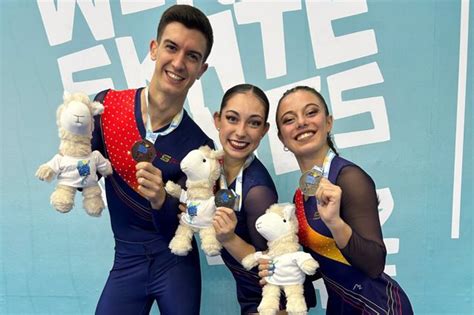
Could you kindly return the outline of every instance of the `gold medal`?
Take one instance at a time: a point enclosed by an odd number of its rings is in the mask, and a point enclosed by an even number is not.
[[[138,162],[151,162],[155,159],[156,155],[156,151],[153,143],[145,139],[143,139],[136,142],[135,142],[131,149],[131,154],[134,160]]]
[[[306,171],[301,175],[299,182],[299,186],[301,190],[305,196],[314,196],[316,192],[322,177],[322,172],[318,170],[314,169],[310,169],[312,170]]]

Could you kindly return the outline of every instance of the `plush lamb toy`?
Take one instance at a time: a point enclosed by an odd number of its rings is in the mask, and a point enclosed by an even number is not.
[[[200,148],[190,151],[180,163],[181,170],[187,175],[186,187],[186,191],[181,188],[178,184],[168,181],[165,186],[167,193],[174,197],[179,198],[181,202],[186,203],[187,207],[186,211],[181,217],[180,223],[174,236],[169,245],[172,253],[181,256],[185,256],[192,248],[191,244],[193,232],[198,232],[201,239],[201,247],[207,256],[213,256],[218,255],[222,246],[217,239],[215,230],[212,224],[212,222],[216,209],[213,190],[215,182],[220,176],[221,169],[219,160],[223,155],[223,150],[215,151],[207,146],[201,146]]]
[[[274,204],[267,210],[265,214],[259,217],[256,222],[256,229],[268,242],[268,253],[264,256],[262,252],[257,252],[249,255],[242,260],[242,265],[249,270],[256,266],[259,258],[265,258],[273,260],[274,268],[272,275],[265,278],[267,284],[263,287],[262,294],[262,300],[258,307],[259,314],[264,315],[274,314],[279,310],[280,288],[284,290],[287,300],[286,311],[291,315],[300,315],[307,314],[307,308],[303,293],[303,285],[306,275],[313,275],[319,266],[316,260],[314,260],[310,254],[299,251],[300,246],[297,235],[298,227],[298,223],[295,214],[295,207],[293,204],[286,203],[282,204]]]
[[[111,175],[112,171],[111,163],[98,151],[91,152],[91,144],[92,132],[94,125],[93,116],[103,113],[104,106],[98,102],[91,102],[88,96],[83,93],[71,93],[65,92],[63,96],[64,103],[60,105],[56,112],[60,143],[59,152],[48,162],[39,167],[35,175],[41,180],[51,181],[57,175],[57,186],[50,199],[54,208],[63,213],[69,212],[73,207],[76,190],[82,187],[83,201],[83,206],[90,216],[99,216],[105,207],[98,182],[97,170],[103,176]]]

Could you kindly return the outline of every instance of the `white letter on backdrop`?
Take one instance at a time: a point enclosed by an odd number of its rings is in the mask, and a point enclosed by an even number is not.
[[[97,93],[98,91],[114,87],[112,79],[108,78],[78,82],[74,82],[73,78],[73,74],[80,71],[100,67],[111,63],[108,55],[102,44],[94,47],[79,51],[62,57],[57,60],[64,89],[70,91],[81,91],[89,95]]]
[[[391,192],[390,188],[383,188],[376,191],[380,201],[378,208],[379,208],[379,214],[380,224],[383,226],[390,216],[394,208],[394,201]],[[384,242],[387,250],[387,254],[395,254],[399,252],[399,238],[384,238]],[[391,276],[396,276],[396,265],[385,265],[384,272]]]
[[[344,118],[367,112],[371,114],[374,128],[372,129],[342,133],[334,135],[336,144],[340,148],[345,148],[386,141],[390,139],[390,135],[388,119],[384,99],[382,96],[366,98],[362,99],[345,101],[342,100],[342,93],[345,91],[375,84],[383,82],[383,78],[377,63],[374,62],[329,76],[328,75],[327,81],[334,119]]]
[[[115,39],[120,58],[127,83],[128,88],[136,88],[141,87],[146,85],[148,79],[150,81],[154,70],[154,64],[150,57],[148,53],[141,64],[139,58],[137,55],[134,43],[132,37],[122,37]]]
[[[165,4],[165,0],[141,1],[140,1],[121,0],[120,2],[122,15],[125,15],[139,12],[144,11],[155,8],[161,6]]]
[[[74,16],[76,1],[58,0],[56,10],[55,0],[37,0],[39,10],[50,46],[58,45],[70,41],[72,37],[74,20]],[[77,3],[95,39],[100,40],[111,38],[115,36],[111,11],[109,1],[95,1],[95,5],[91,0],[77,0]]]
[[[279,139],[277,129],[274,123],[271,122],[268,134],[272,158],[276,175],[288,173],[299,169],[298,165],[294,156],[291,152],[287,152],[283,150],[283,145]],[[266,94],[269,100],[270,104],[274,104],[270,108],[269,117],[275,117],[276,113],[276,105],[285,91],[295,86],[306,85],[314,88],[319,91],[321,84],[320,76],[316,76],[302,81],[296,82],[267,91]]]
[[[214,31],[214,44],[212,52],[207,60],[209,68],[214,67],[218,78],[223,89],[226,90],[235,85],[245,81],[235,29],[230,9],[210,16],[209,19]],[[208,108],[205,108],[203,90],[201,81],[197,80],[190,89],[188,95],[188,102],[193,118],[201,127],[206,134],[219,144],[217,132],[214,126],[213,117]]]
[[[286,64],[285,42],[284,35],[283,13],[288,11],[301,10],[301,5],[300,1],[277,1],[273,2],[255,1],[243,1],[234,4],[235,16],[239,24],[246,24],[260,22],[261,27],[266,74],[267,79],[283,76],[287,73]]]
[[[315,63],[318,68],[322,68],[374,54],[378,52],[375,34],[372,29],[335,37],[331,21],[342,18],[367,12],[368,11],[366,1],[336,1],[330,0],[316,1],[306,0],[307,15]]]

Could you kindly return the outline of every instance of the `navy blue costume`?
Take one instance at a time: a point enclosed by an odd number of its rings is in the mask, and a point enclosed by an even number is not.
[[[386,253],[385,246],[376,244],[381,238],[381,232],[376,231],[377,237],[365,236],[360,235],[357,228],[352,225],[353,233],[345,249],[338,249],[330,231],[318,215],[316,197],[311,197],[305,200],[300,190],[296,190],[295,199],[299,224],[299,237],[305,251],[309,252],[320,264],[319,275],[323,278],[328,294],[327,314],[403,314],[412,315],[413,311],[409,299],[397,282],[382,272]],[[362,200],[360,204],[372,202],[363,198],[369,196],[374,201],[373,205],[376,211],[377,198],[375,192],[375,186],[370,176],[357,166],[337,155],[332,161],[328,177],[329,181],[341,187],[344,195],[351,194]],[[364,212],[358,205],[353,203],[351,207],[346,207],[345,201],[341,200],[340,216],[349,224],[350,219],[361,214],[349,212]],[[367,252],[379,252],[381,260],[377,263],[377,267],[366,267],[378,259],[369,258]],[[367,229],[369,224],[365,217],[359,221],[361,229]],[[341,173],[347,171],[344,175],[349,174],[351,180],[341,184]],[[375,219],[374,225],[380,226],[377,215],[372,215]],[[366,187],[355,193],[350,191],[358,189],[362,187]],[[357,184],[353,181],[357,178],[362,179]],[[362,253],[363,249],[367,250],[370,247],[369,251]]]
[[[157,301],[161,314],[199,314],[201,291],[201,276],[197,246],[193,242],[193,249],[186,257],[176,256],[170,252],[168,245],[178,225],[178,200],[167,197],[160,210],[153,210],[147,200],[138,194],[134,169],[136,162],[131,162],[127,156],[134,141],[145,137],[145,128],[142,118],[140,97],[142,89],[120,91],[107,90],[98,94],[96,100],[103,102],[106,110],[96,121],[93,139],[93,150],[98,150],[112,162],[114,173],[105,179],[107,200],[115,242],[115,257],[114,264],[97,306],[96,314],[148,314],[154,301]],[[208,145],[213,148],[213,143],[184,111],[181,123],[174,131],[167,135],[158,137],[155,143],[157,156],[152,164],[161,170],[164,182],[170,180],[183,184],[186,176],[180,171],[179,163],[189,151],[203,145]],[[179,295],[181,302],[175,303]]]
[[[264,165],[256,158],[252,162],[243,172],[242,195],[242,205],[239,211],[236,212],[238,222],[235,229],[235,233],[246,242],[253,245],[257,251],[262,251],[267,249],[267,241],[255,230],[255,220],[261,215],[273,204],[277,202],[278,198],[277,192],[273,181]],[[249,271],[242,267],[242,265],[232,257],[228,251],[224,248],[221,252],[221,257],[231,272],[236,282],[237,297],[241,308],[241,314],[256,313],[262,297],[262,289],[259,283],[258,271],[257,267]],[[308,307],[314,307],[316,302],[313,285],[308,281],[305,287],[305,296]],[[280,309],[285,309],[285,300],[282,296],[280,303]],[[235,190],[235,179],[228,188]],[[249,190],[256,189],[258,190],[253,192],[253,196],[249,198]]]

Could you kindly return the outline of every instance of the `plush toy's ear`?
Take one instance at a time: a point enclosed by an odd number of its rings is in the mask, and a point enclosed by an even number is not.
[[[66,102],[66,100],[70,98],[71,97],[71,93],[70,93],[66,90],[64,90],[63,97],[63,101]]]
[[[294,214],[295,212],[295,208],[294,204],[290,203],[287,203],[282,205],[283,207],[283,209],[284,219],[286,219],[288,222]]]
[[[224,154],[224,152],[221,148],[220,150],[212,151],[211,152],[211,156],[213,159],[217,159],[218,160],[222,158],[223,158]]]
[[[103,113],[104,109],[104,105],[99,102],[91,102],[90,104],[92,112],[92,115],[95,116]]]

